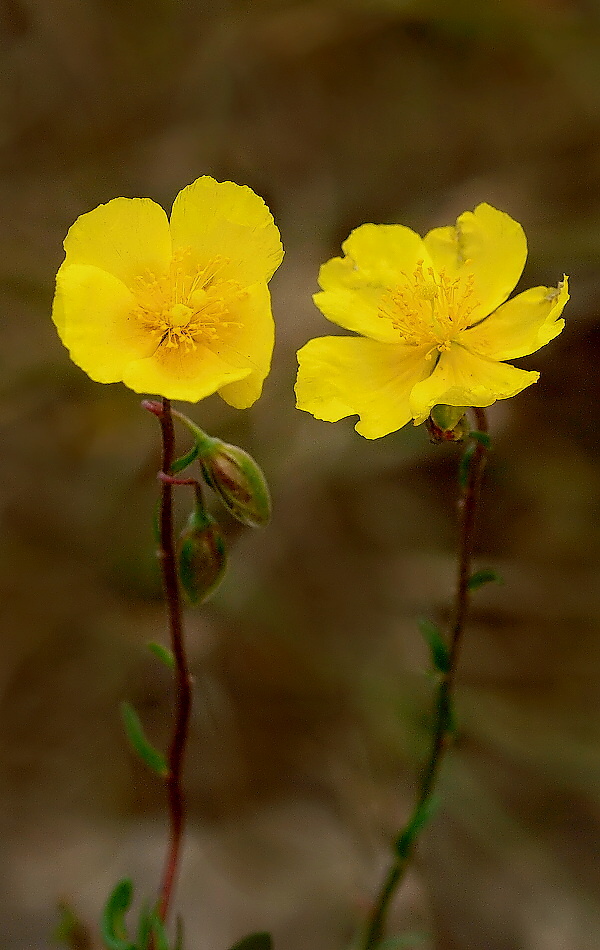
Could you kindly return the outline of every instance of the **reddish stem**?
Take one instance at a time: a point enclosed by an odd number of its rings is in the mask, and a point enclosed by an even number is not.
[[[191,704],[191,680],[185,650],[182,620],[182,612],[173,524],[173,481],[169,477],[161,479],[161,492],[159,525],[160,541],[159,552],[165,597],[167,605],[172,650],[175,661],[175,694],[174,727],[168,755],[169,773],[166,780],[170,823],[170,835],[159,901],[159,913],[161,920],[165,921],[168,915],[179,865],[185,817],[185,805],[182,784],[183,763],[189,727]],[[162,435],[162,473],[169,475],[173,463],[175,445],[173,419],[169,400],[164,398],[159,412],[157,403],[146,401],[144,406],[159,418]]]

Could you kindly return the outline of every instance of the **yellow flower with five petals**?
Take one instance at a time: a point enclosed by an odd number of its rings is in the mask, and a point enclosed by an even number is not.
[[[528,251],[523,228],[507,214],[482,203],[474,211],[461,214],[454,226],[433,229],[423,238],[405,226],[365,224],[353,231],[342,247],[345,254],[322,265],[315,302],[327,319],[362,336],[331,336],[311,340],[298,352],[297,406],[323,420],[334,422],[353,413],[361,416],[355,430],[371,440],[399,429],[412,419],[415,425],[422,423],[435,405],[487,407],[497,400],[512,397],[539,379],[539,373],[521,370],[503,361],[531,354],[559,334],[565,322],[559,317],[569,297],[566,276],[555,288],[535,287],[507,300],[522,273]]]
[[[58,272],[52,319],[74,362],[94,380],[105,383],[122,381],[134,391],[194,402],[217,391],[231,405],[241,409],[251,405],[259,396],[270,365],[274,335],[268,282],[284,256],[279,233],[265,204],[250,188],[204,176],[181,191],[174,202],[170,222],[161,206],[148,199],[117,198],[76,219],[64,242],[66,257]]]

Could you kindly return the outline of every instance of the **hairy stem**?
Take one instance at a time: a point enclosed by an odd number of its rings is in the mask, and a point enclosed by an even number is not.
[[[430,753],[422,774],[413,811],[404,831],[395,841],[396,855],[368,917],[360,950],[374,950],[383,938],[388,911],[393,897],[403,880],[410,861],[420,826],[419,820],[431,799],[446,746],[446,742],[451,724],[454,684],[469,600],[469,583],[474,542],[476,516],[487,449],[482,442],[476,441],[460,503],[461,512],[457,578],[453,621],[450,635],[448,667],[439,680],[435,710],[435,719]],[[473,408],[477,429],[487,435],[488,429],[485,409]]]
[[[159,915],[164,922],[168,915],[180,860],[185,816],[185,805],[182,784],[182,775],[191,708],[191,683],[183,636],[182,611],[173,524],[173,483],[167,479],[161,479],[161,489],[159,527],[160,542],[159,551],[165,597],[167,605],[171,644],[175,662],[175,702],[173,731],[168,754],[169,773],[166,780],[170,823],[169,845],[164,868],[159,904]],[[173,464],[175,448],[173,419],[170,401],[164,397],[160,414],[156,413],[161,425],[162,439],[162,473],[169,476]]]

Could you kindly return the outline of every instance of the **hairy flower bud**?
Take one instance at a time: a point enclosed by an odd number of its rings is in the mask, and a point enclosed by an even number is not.
[[[250,455],[236,446],[214,439],[207,451],[201,453],[199,459],[205,479],[211,488],[217,492],[225,505],[236,519],[251,527],[261,527],[268,523],[271,511],[270,494],[266,480],[260,468]]]
[[[198,506],[192,513],[179,539],[179,575],[182,587],[190,603],[198,604],[205,600],[219,585],[225,573],[227,560],[225,545],[215,519]]]

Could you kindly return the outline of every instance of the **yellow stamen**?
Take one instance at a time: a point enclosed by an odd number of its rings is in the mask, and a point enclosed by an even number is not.
[[[132,288],[138,302],[133,313],[145,329],[157,339],[159,347],[164,345],[168,348],[184,347],[186,351],[195,350],[198,342],[208,344],[219,339],[231,328],[240,326],[240,322],[229,319],[235,303],[247,293],[234,281],[218,277],[228,262],[224,257],[214,257],[203,267],[199,267],[193,260],[190,248],[174,253],[169,269],[164,275],[158,276],[148,271],[144,275],[137,277]]]
[[[415,270],[411,276],[404,274],[404,281],[399,285],[385,292],[380,303],[379,316],[390,321],[397,330],[404,343],[416,345],[431,344],[433,352],[447,350],[454,339],[470,325],[470,317],[478,302],[473,297],[474,278],[472,274],[451,278],[443,271],[436,273],[433,267],[423,268],[424,262],[418,261]]]

